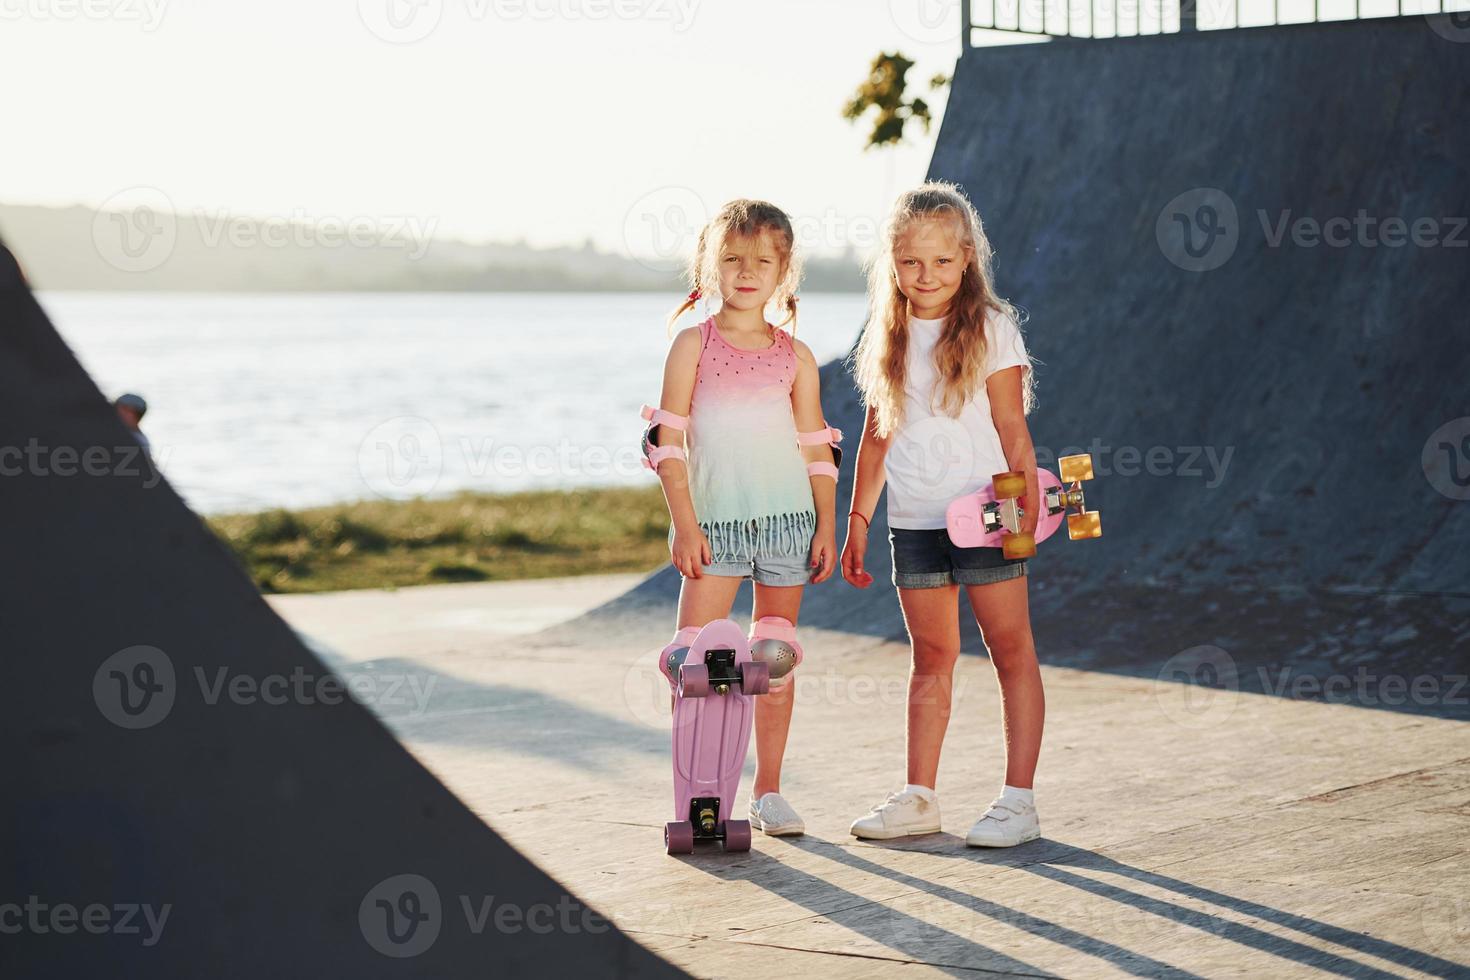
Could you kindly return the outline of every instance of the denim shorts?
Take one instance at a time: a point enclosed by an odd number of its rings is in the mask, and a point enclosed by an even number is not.
[[[815,570],[809,564],[809,555],[796,556],[758,555],[747,561],[725,561],[702,566],[703,574],[724,577],[751,578],[756,584],[778,587],[808,585]]]
[[[758,520],[701,525],[717,560],[702,566],[702,573],[719,577],[752,578],[756,584],[778,587],[808,585],[815,570],[810,565],[811,547],[814,533],[815,513],[771,518],[764,527]],[[670,527],[669,542],[672,547],[676,532]]]
[[[945,529],[916,529],[890,528],[889,535],[892,554],[893,584],[900,589],[935,588],[952,584],[969,585],[987,585],[1023,576],[1027,573],[1027,559],[1006,559],[1000,547],[961,548],[953,545]]]

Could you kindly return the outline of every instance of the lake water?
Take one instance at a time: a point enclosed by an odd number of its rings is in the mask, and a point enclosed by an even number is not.
[[[640,404],[657,403],[668,338],[662,321],[679,297],[666,294],[317,294],[299,295],[45,293],[40,302],[105,394],[138,391],[151,403],[144,425],[163,473],[198,512],[214,513],[312,505],[368,498],[597,485],[650,483],[655,478],[639,466]],[[846,354],[864,321],[864,297],[854,294],[805,295],[798,334],[822,362]]]

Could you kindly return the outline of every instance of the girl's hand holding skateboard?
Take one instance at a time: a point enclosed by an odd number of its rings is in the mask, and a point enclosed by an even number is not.
[[[1034,467],[1026,471],[1026,491],[1022,499],[1022,505],[1023,512],[1020,523],[1020,532],[1027,534],[1034,534],[1037,528],[1042,506],[1042,501],[1037,470]]]

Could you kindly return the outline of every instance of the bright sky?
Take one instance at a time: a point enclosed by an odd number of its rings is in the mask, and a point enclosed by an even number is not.
[[[866,242],[897,192],[924,177],[934,134],[898,150],[862,152],[865,130],[841,119],[841,107],[879,50],[899,50],[919,63],[909,79],[925,93],[932,74],[951,71],[959,50],[958,0],[250,0],[0,0],[0,84],[9,93],[1,201],[19,203],[100,205],[141,184],[179,209],[315,219],[410,218],[435,225],[439,236],[528,241],[539,246],[585,241],[622,252],[664,248],[653,236],[734,196],[767,197],[798,217],[809,245],[819,252]]]

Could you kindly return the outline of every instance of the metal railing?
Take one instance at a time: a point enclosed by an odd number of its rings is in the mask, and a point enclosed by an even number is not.
[[[1470,10],[1470,0],[960,0],[962,22],[970,29],[963,31],[965,50],[973,47],[973,32],[984,30],[1057,37],[1104,38],[1349,20],[1403,17]]]

